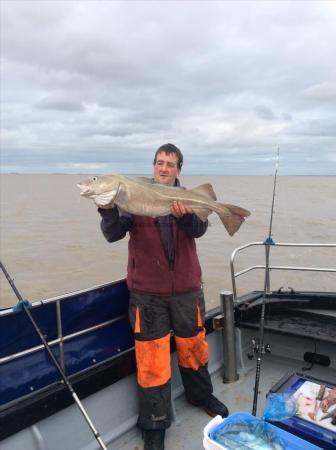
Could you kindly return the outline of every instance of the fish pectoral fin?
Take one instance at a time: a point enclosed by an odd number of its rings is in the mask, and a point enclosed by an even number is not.
[[[117,194],[118,190],[116,189],[114,189],[114,190],[106,192],[103,193],[95,196],[94,200],[97,205],[100,205],[105,206],[113,202]]]
[[[206,221],[208,217],[212,212],[211,210],[206,208],[202,209],[203,208],[199,209],[193,208],[193,212],[197,215],[198,218],[204,222]]]
[[[216,195],[211,184],[207,183],[196,187],[192,189],[190,189],[190,191],[195,193],[200,194],[212,200],[217,200]]]

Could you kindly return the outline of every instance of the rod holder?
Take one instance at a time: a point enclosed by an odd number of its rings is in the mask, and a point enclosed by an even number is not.
[[[224,321],[224,325],[222,330],[222,334],[224,355],[224,366],[223,383],[229,383],[234,382],[238,380],[239,376],[237,372],[236,353],[235,337],[234,318],[233,297],[233,293],[229,291],[222,291],[220,294],[220,301],[222,314]]]

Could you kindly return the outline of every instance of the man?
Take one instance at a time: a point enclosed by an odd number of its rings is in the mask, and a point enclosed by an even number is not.
[[[164,450],[165,429],[170,426],[171,367],[170,362],[170,336],[173,329],[178,355],[179,367],[187,399],[193,405],[202,407],[211,417],[219,414],[225,417],[229,414],[226,406],[212,395],[213,389],[207,366],[208,360],[208,346],[205,339],[204,318],[205,309],[203,294],[201,287],[201,271],[196,249],[195,239],[203,235],[207,231],[208,222],[203,222],[187,207],[175,200],[171,206],[171,215],[157,218],[130,215],[111,205],[97,209],[102,216],[101,229],[106,239],[111,243],[123,238],[129,231],[127,282],[130,293],[130,303],[129,316],[135,338],[135,347],[137,366],[137,379],[139,390],[139,414],[138,425],[143,430],[144,442],[144,450]],[[180,150],[172,144],[165,144],[157,150],[154,159],[154,182],[169,185],[179,186],[178,178],[183,162],[183,156]]]

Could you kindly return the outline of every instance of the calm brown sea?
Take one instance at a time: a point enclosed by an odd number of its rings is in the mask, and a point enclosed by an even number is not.
[[[93,201],[81,198],[76,183],[84,176],[76,175],[26,175],[6,174],[1,176],[1,224],[0,248],[1,260],[6,266],[23,297],[35,301],[119,279],[125,276],[127,253],[127,237],[121,241],[111,244],[105,241],[100,231],[98,214]],[[245,207],[251,211],[251,216],[233,238],[228,235],[215,214],[210,216],[211,225],[206,235],[196,241],[203,271],[207,309],[218,304],[220,290],[232,290],[230,271],[230,255],[235,248],[250,242],[264,241],[268,235],[273,185],[273,176],[184,176],[181,183],[190,188],[208,182],[212,183],[218,199]],[[336,177],[312,177],[278,176],[273,223],[273,239],[278,242],[336,243]],[[271,265],[336,267],[336,250],[287,249],[277,248],[271,250]],[[295,289],[336,290],[336,273],[327,274],[273,271],[271,275],[272,288],[291,286]],[[263,270],[254,270],[236,280],[240,294],[252,289],[263,289],[264,275]],[[263,246],[239,254],[237,261],[237,270],[265,262]],[[16,304],[16,299],[4,276],[0,273],[0,308]]]

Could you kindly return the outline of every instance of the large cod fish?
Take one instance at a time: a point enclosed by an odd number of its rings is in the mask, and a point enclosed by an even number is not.
[[[178,187],[170,186],[154,182],[152,179],[143,177],[131,177],[119,175],[104,175],[102,176],[94,176],[81,181],[77,186],[80,188],[82,196],[93,199],[97,205],[102,205],[115,204],[123,210],[135,215],[139,215],[155,217],[169,215],[170,213],[170,206],[173,201],[181,201],[186,207],[190,207],[201,220],[205,221],[212,212],[217,213],[229,234],[232,236],[240,227],[246,217],[250,215],[249,211],[238,206],[216,202],[216,197],[211,184],[204,184],[192,189],[183,189]]]

